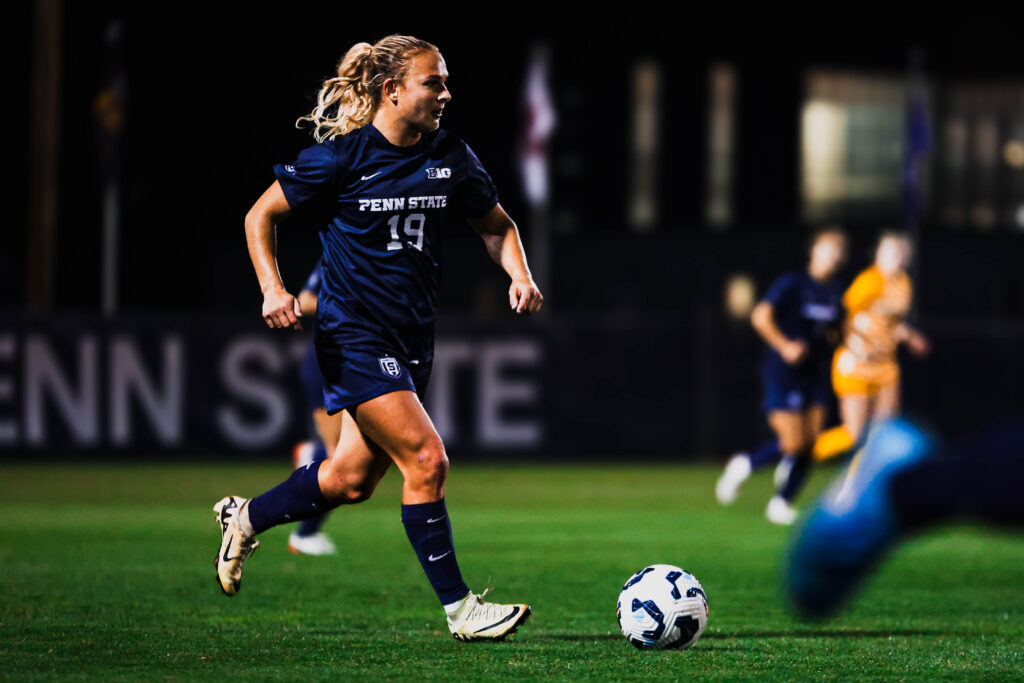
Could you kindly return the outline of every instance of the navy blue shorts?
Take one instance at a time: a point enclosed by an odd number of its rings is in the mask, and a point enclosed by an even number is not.
[[[402,390],[413,391],[423,400],[431,371],[432,362],[407,363],[394,354],[385,350],[348,345],[340,347],[317,344],[316,352],[324,382],[324,400],[328,414],[333,414],[385,394]]]
[[[814,405],[828,406],[830,396],[830,385],[828,377],[817,377],[793,371],[788,369],[778,369],[764,373],[764,410],[768,413],[775,411],[802,411]]]
[[[325,406],[324,395],[324,382],[317,358],[315,344],[311,341],[307,348],[300,365],[299,372],[304,396],[307,402],[311,413]]]

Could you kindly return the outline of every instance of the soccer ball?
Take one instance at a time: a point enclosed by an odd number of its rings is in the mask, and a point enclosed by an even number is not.
[[[617,617],[623,634],[637,649],[686,649],[699,639],[707,626],[708,606],[704,590],[696,578],[679,567],[665,564],[654,564],[646,567],[637,572],[625,583],[619,597],[617,608]]]

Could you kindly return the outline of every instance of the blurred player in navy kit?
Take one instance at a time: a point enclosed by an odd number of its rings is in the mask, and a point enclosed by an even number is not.
[[[440,267],[440,239],[445,227],[467,220],[481,236],[490,255],[510,275],[509,304],[517,314],[538,312],[543,299],[530,274],[516,225],[501,207],[491,179],[466,143],[438,128],[443,111],[450,99],[447,67],[437,47],[413,37],[391,35],[374,44],[358,43],[343,58],[334,77],[325,82],[310,117],[318,143],[302,151],[293,164],[274,166],[276,180],[245,217],[249,250],[264,296],[263,317],[270,328],[301,328],[300,303],[284,289],[276,262],[275,225],[294,212],[320,217],[324,256],[316,333],[317,354],[324,379],[326,411],[341,414],[342,428],[337,451],[324,462],[296,470],[286,482],[251,500],[229,495],[214,505],[223,537],[216,564],[222,592],[233,596],[240,588],[242,564],[257,546],[256,535],[274,526],[314,516],[339,505],[366,501],[393,462],[403,475],[402,522],[422,566],[447,615],[450,632],[459,640],[500,639],[515,630],[531,613],[528,604],[491,604],[465,586],[458,566],[444,494],[449,462],[441,441],[421,403],[431,369]]]
[[[829,363],[831,356],[830,335],[837,334],[842,311],[841,302],[842,290],[831,280],[845,259],[846,239],[841,231],[830,228],[817,233],[813,239],[807,271],[784,274],[769,289],[752,311],[751,320],[755,329],[767,344],[762,370],[765,391],[764,406],[771,427],[779,441],[767,444],[752,456],[738,454],[730,460],[716,486],[716,497],[725,505],[735,500],[739,487],[754,469],[776,461],[780,452],[789,465],[776,480],[777,490],[766,508],[766,517],[775,524],[792,524],[797,515],[791,504],[803,484],[811,459],[811,450],[824,425],[830,392]]]
[[[316,356],[315,342],[311,339],[300,365],[300,379],[315,430],[314,439],[297,444],[293,454],[293,467],[298,468],[324,460],[335,450],[340,436],[341,414],[328,415],[324,399],[324,383]],[[318,555],[331,555],[337,552],[334,543],[320,530],[328,515],[324,514],[303,520],[289,537],[288,549],[295,554]],[[321,275],[322,259],[319,259],[308,277],[297,297],[303,317],[310,320],[316,316],[318,297],[322,280]]]

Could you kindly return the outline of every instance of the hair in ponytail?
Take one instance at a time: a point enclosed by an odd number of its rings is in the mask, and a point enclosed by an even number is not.
[[[392,34],[374,44],[358,43],[348,50],[337,67],[337,76],[325,80],[317,97],[317,103],[310,114],[297,119],[297,128],[305,122],[313,123],[313,134],[318,142],[344,134],[370,123],[380,103],[384,81],[390,78],[400,80],[405,77],[411,60],[416,54],[426,51],[440,52],[432,43],[410,36]]]

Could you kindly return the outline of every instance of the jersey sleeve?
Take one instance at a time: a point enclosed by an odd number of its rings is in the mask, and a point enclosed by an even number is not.
[[[281,186],[290,208],[295,211],[329,198],[336,192],[337,174],[337,154],[332,146],[321,143],[302,150],[293,164],[276,164],[273,169],[276,177]]]
[[[762,297],[761,300],[770,304],[774,307],[793,289],[796,284],[796,278],[791,274],[787,274],[778,278],[769,288]]]
[[[317,262],[314,268],[303,285],[302,290],[311,292],[315,294],[319,294],[321,286],[321,271],[323,258],[321,257]]]
[[[843,296],[843,304],[848,313],[852,315],[864,310],[876,299],[880,296],[883,285],[882,277],[875,269],[869,268],[858,275]]]
[[[466,166],[463,179],[456,185],[454,192],[454,206],[462,215],[468,218],[476,218],[489,212],[498,202],[498,192],[491,178],[479,160],[470,148],[466,144]]]

